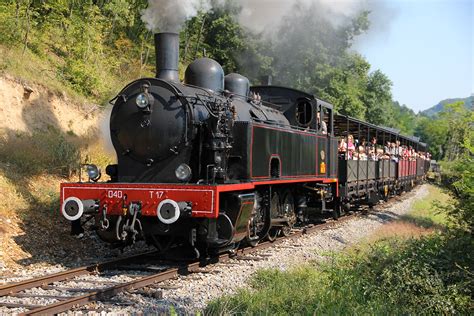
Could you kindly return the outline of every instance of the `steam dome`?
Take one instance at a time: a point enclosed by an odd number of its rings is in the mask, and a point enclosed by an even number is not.
[[[187,68],[185,72],[185,76],[184,80],[185,84],[187,84],[204,88],[219,92],[224,90],[224,72],[220,64],[214,60],[209,58],[199,58],[191,63]]]
[[[239,74],[235,73],[232,73],[225,76],[224,81],[225,89],[234,94],[241,97],[247,97],[249,93],[250,85],[248,78]]]

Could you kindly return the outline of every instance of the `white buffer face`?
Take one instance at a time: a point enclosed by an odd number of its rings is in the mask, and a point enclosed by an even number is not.
[[[180,214],[180,209],[176,201],[170,199],[166,199],[162,201],[158,204],[157,210],[157,214],[158,218],[162,223],[167,224],[172,224],[176,222],[179,218]]]
[[[78,219],[83,215],[84,209],[84,205],[82,201],[76,197],[69,197],[63,202],[61,210],[62,215],[68,220],[70,221],[74,221]]]

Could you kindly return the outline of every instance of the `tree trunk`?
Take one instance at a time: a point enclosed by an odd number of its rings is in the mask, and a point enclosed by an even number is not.
[[[199,49],[201,37],[204,28],[205,22],[205,18],[203,17],[200,30],[199,31],[197,40],[196,47],[194,55],[194,60],[195,58],[196,60]]]
[[[24,40],[24,45],[23,49],[22,54],[24,54],[27,48],[28,44],[28,40],[30,29],[30,2],[28,1],[25,12],[26,14],[27,19],[27,23],[25,35]]]

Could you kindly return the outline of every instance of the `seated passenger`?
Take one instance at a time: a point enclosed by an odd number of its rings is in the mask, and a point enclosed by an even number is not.
[[[365,150],[364,146],[359,146],[358,148],[359,156],[359,160],[367,160],[367,157],[368,159],[366,152],[365,154]]]
[[[368,144],[368,149],[370,150],[374,150],[374,153],[377,147],[377,139],[376,137],[372,137],[369,146]]]
[[[377,160],[384,160],[389,159],[389,155],[386,154],[382,148],[378,148],[376,151]]]
[[[368,160],[373,161],[378,161],[378,157],[375,150],[371,149],[369,149],[368,154]]]
[[[400,147],[400,158],[403,160],[408,160],[409,158],[409,154],[407,146],[404,145]]]
[[[345,140],[345,137],[341,137],[339,143],[338,149],[339,153],[345,153],[347,150],[347,144]]]
[[[402,145],[401,147],[400,142],[398,139],[396,142],[395,148],[396,154],[399,159],[402,157]]]
[[[397,146],[395,142],[391,142],[393,143],[390,143],[390,150],[389,154],[392,161],[397,162],[399,161],[399,157],[398,153],[399,153]]]
[[[384,153],[389,154],[390,154],[391,145],[390,141],[387,141],[385,146],[384,147]]]
[[[347,152],[347,158],[349,159],[353,159],[353,153],[355,152],[355,148],[353,135],[348,134]]]

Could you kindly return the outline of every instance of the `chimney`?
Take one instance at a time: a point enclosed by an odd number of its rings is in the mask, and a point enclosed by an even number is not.
[[[179,80],[178,70],[179,54],[179,34],[175,33],[170,33],[167,32],[163,33],[158,33],[154,34],[155,47],[156,61],[156,77],[164,80],[178,82]]]

